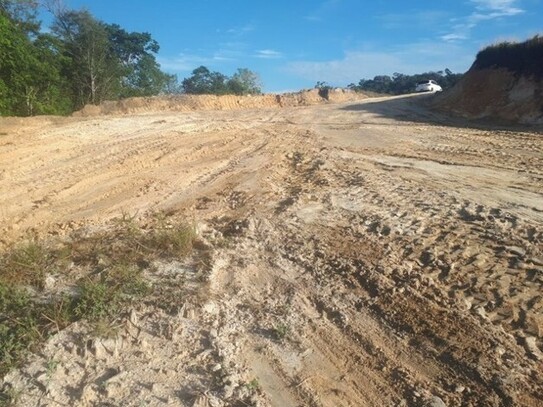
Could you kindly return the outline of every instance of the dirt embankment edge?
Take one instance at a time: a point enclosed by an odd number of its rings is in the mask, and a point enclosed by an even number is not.
[[[517,75],[504,68],[494,69],[476,69],[472,68],[465,75],[459,83],[450,90],[438,96],[433,104],[435,108],[471,119],[492,119],[510,123],[529,124],[543,124],[543,82],[535,78],[523,75]]]
[[[323,93],[317,89],[313,89],[294,93],[241,96],[233,95],[184,95],[129,98],[117,101],[107,101],[97,105],[87,105],[79,111],[75,112],[72,116],[79,117],[141,113],[160,111],[173,111],[224,110],[289,107],[306,106],[328,103],[338,103],[363,99],[365,95],[345,89],[333,89],[327,92]]]

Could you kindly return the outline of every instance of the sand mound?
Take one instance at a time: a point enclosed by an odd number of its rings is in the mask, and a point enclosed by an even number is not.
[[[517,75],[506,69],[479,69],[471,68],[455,87],[436,98],[435,106],[442,110],[446,110],[470,119],[479,119],[490,118],[502,121],[529,124],[543,124],[543,85],[541,81],[524,75]]]
[[[225,95],[221,96],[209,95],[185,95],[150,97],[141,97],[129,98],[117,101],[107,101],[99,105],[88,105],[72,115],[79,117],[141,113],[149,112],[166,111],[223,110],[287,107],[306,106],[332,102],[337,103],[360,99],[365,96],[343,89],[334,89],[321,95],[317,89],[313,89],[294,93],[280,94],[269,94],[254,96],[247,96]]]

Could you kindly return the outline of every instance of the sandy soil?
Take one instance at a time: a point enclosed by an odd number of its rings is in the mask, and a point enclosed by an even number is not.
[[[277,109],[156,113],[88,118],[12,120],[0,121],[0,238],[5,246],[30,230],[41,235],[57,235],[82,226],[99,226],[123,212],[142,216],[162,209],[194,221],[212,256],[205,281],[195,278],[191,263],[159,265],[160,274],[181,276],[189,281],[185,307],[173,317],[146,304],[128,313],[116,338],[87,340],[85,323],[76,324],[54,337],[20,370],[9,374],[4,381],[19,391],[21,405],[138,406],[144,405],[205,406],[543,406],[543,134],[539,131],[476,129],[425,110],[420,96],[369,99],[356,103]]]
[[[507,123],[543,124],[543,90],[541,81],[531,76],[518,75],[504,68],[477,69],[474,65],[450,91],[444,92],[434,100],[434,107],[470,119],[476,119],[489,118],[495,122],[500,121]]]

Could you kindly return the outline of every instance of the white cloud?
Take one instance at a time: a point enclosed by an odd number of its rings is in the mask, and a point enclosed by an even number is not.
[[[283,54],[281,52],[274,50],[268,49],[264,49],[262,50],[257,50],[254,56],[257,58],[264,59],[278,59],[283,58]]]
[[[157,59],[163,69],[173,72],[187,72],[191,71],[197,67],[203,65],[209,67],[218,66],[221,64],[235,63],[248,57],[248,44],[243,41],[233,41],[218,43],[219,48],[214,50],[210,49],[186,49],[181,53],[173,57],[158,57]]]
[[[383,67],[399,66],[401,63],[399,59],[393,55],[382,53],[352,52],[347,52],[342,59],[331,60],[327,61],[300,61],[289,63],[285,69],[288,72],[312,81],[324,81],[335,84],[346,84],[352,82],[356,82],[363,77],[371,77],[384,72]]]
[[[519,0],[469,0],[475,7],[475,11],[463,18],[452,20],[457,23],[452,26],[452,31],[440,37],[443,41],[450,42],[455,42],[468,39],[473,29],[483,22],[500,18],[511,17],[522,13],[525,11],[515,6]]]
[[[250,23],[243,26],[233,27],[229,29],[226,30],[226,33],[234,37],[240,37],[255,30],[257,28],[251,23]]]
[[[466,40],[468,38],[467,35],[456,32],[458,33],[452,33],[441,36],[441,39],[447,42],[453,42],[462,40]]]
[[[387,51],[347,51],[342,58],[326,61],[298,61],[287,64],[284,68],[286,72],[296,75],[310,81],[325,81],[334,85],[342,86],[352,82],[356,83],[363,78],[369,79],[377,75],[387,74],[391,75],[395,72],[410,74],[442,70],[448,68],[455,72],[462,72],[468,69],[473,60],[469,52],[455,44],[441,44],[438,48],[434,42],[420,42],[410,44],[398,49]]]
[[[236,56],[226,50],[219,50],[209,55],[204,55],[186,54],[182,53],[175,57],[159,57],[158,60],[160,67],[167,71],[180,72],[186,72],[191,71],[202,65],[207,66],[223,62],[233,62],[237,60]]]
[[[188,50],[173,57],[158,57],[158,62],[164,70],[172,72],[189,72],[201,65],[216,69],[224,69],[225,64],[230,67],[241,61],[246,62],[248,58],[252,58],[272,60],[279,60],[284,58],[284,54],[279,51],[271,49],[262,49],[254,51],[250,51],[247,43],[234,41],[217,44],[221,47],[216,50]]]
[[[523,10],[514,5],[519,1],[515,0],[470,0],[475,5],[477,9],[485,11],[488,10],[494,11],[495,13],[499,13],[504,16],[507,15],[515,15],[523,12]]]

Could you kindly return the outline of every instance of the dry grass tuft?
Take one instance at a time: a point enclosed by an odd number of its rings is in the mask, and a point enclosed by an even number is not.
[[[160,258],[178,260],[191,254],[196,236],[194,228],[188,225],[169,221],[162,215],[158,215],[144,227],[137,222],[135,217],[124,214],[107,229],[90,235],[74,234],[71,240],[60,242],[42,242],[35,239],[15,246],[0,255],[0,376],[17,366],[22,360],[50,335],[59,331],[75,321],[86,320],[92,323],[98,336],[109,336],[115,331],[115,321],[137,302],[152,294],[154,298],[159,298],[163,290],[159,288],[153,293],[154,288],[144,278],[143,271],[149,268],[153,261]],[[77,279],[74,291],[52,294],[47,292],[46,279],[48,275],[67,275],[75,269],[84,271],[84,276]],[[8,404],[12,398],[7,388],[0,392],[0,406]],[[173,298],[166,298],[168,304],[175,302]],[[183,285],[184,281],[174,282]]]

